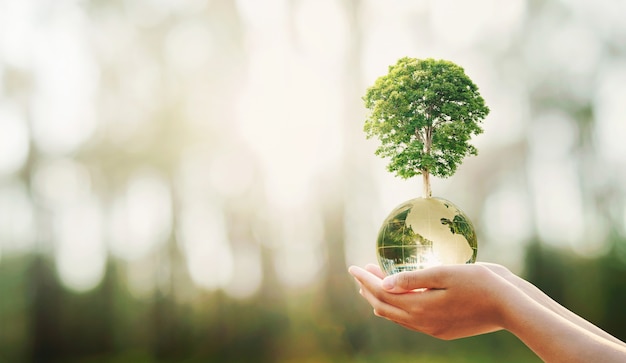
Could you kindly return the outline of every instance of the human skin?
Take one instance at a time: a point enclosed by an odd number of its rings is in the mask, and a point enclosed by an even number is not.
[[[360,293],[374,307],[374,314],[392,321],[409,329],[424,333],[440,339],[449,340],[492,332],[504,329],[510,331],[546,362],[626,362],[626,344],[558,304],[533,285],[515,275],[501,265],[480,263],[463,265],[443,265],[415,271],[404,272],[386,277],[378,266],[370,264],[363,268],[352,266],[348,269],[361,286]]]

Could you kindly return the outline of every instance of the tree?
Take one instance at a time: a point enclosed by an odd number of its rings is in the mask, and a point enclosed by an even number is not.
[[[390,67],[387,75],[379,77],[367,91],[363,99],[367,108],[371,111],[365,123],[364,129],[368,139],[376,136],[381,142],[375,153],[384,158],[389,158],[388,170],[405,179],[422,174],[424,189],[424,197],[432,197],[429,175],[446,178],[452,175],[464,157],[477,154],[476,148],[469,143],[471,136],[482,133],[481,122],[488,115],[489,110],[475,85],[460,66],[446,60],[420,59],[404,57]]]

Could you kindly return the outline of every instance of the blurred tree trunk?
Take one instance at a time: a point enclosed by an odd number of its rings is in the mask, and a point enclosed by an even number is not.
[[[363,327],[363,321],[354,307],[358,297],[352,279],[347,272],[345,246],[345,238],[346,202],[352,192],[350,181],[354,181],[359,173],[355,162],[357,158],[354,148],[346,147],[344,151],[341,170],[340,174],[332,176],[330,181],[326,180],[321,190],[322,209],[324,218],[324,238],[327,255],[327,273],[324,285],[325,295],[324,310],[333,322],[342,321],[345,325],[340,328],[342,332],[340,349],[342,353],[352,356],[366,345]],[[344,145],[353,145],[353,141],[357,135],[353,132],[355,123],[360,124],[362,106],[360,102],[363,90],[361,79],[361,56],[362,38],[360,20],[360,14],[361,0],[342,0],[343,7],[348,26],[349,47],[345,54],[342,72],[345,98],[343,103],[342,131]]]
[[[40,255],[36,255],[32,262],[29,273],[29,284],[27,292],[30,296],[27,300],[32,302],[30,315],[31,319],[31,347],[30,351],[31,355],[30,359],[34,362],[44,362],[55,361],[63,356],[64,345],[62,328],[63,324],[60,318],[61,307],[62,301],[61,290],[55,278],[55,273],[49,261]]]

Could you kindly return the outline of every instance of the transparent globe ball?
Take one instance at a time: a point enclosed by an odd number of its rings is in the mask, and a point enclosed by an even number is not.
[[[403,271],[420,269],[441,264],[453,264],[474,263],[477,255],[477,240],[474,228],[471,222],[463,212],[450,201],[440,198],[416,198],[403,203],[394,209],[385,220],[378,234],[376,251],[379,263],[384,272],[389,275]]]

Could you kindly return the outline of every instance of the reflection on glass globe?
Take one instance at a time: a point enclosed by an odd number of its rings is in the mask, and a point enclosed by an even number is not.
[[[420,269],[441,264],[453,264],[474,263],[477,255],[477,240],[474,228],[471,222],[461,210],[449,201],[441,198],[416,198],[401,204],[392,211],[383,223],[378,235],[377,244],[377,255],[380,266],[386,274],[393,274],[403,271]]]

